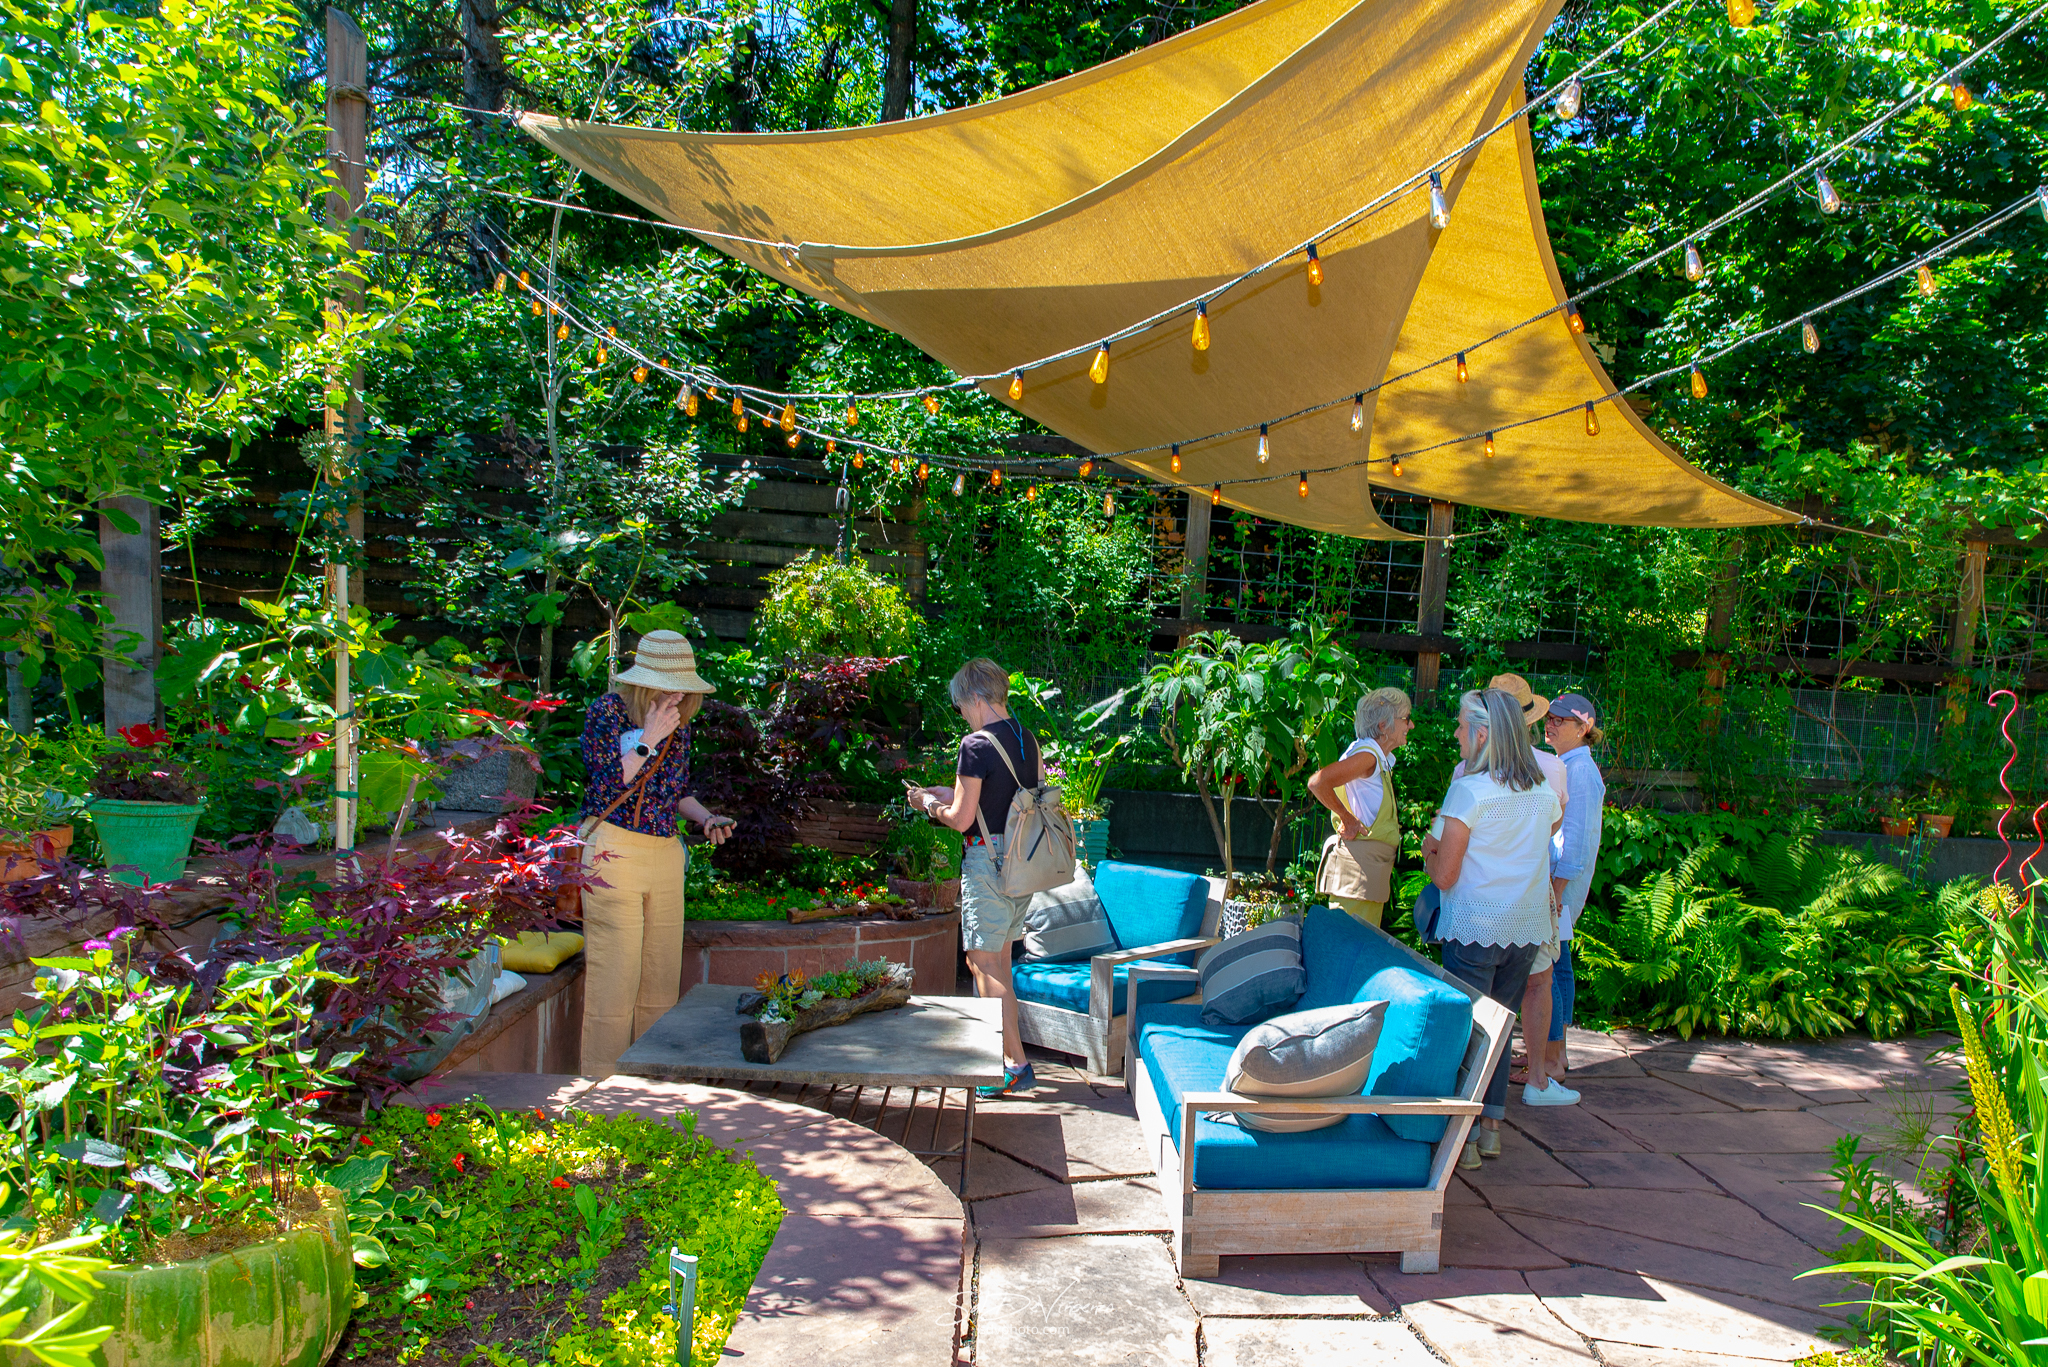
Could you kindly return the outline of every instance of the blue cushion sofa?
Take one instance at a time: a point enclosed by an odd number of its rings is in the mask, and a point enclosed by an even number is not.
[[[1161,1183],[1182,1276],[1214,1276],[1225,1254],[1399,1252],[1404,1272],[1437,1271],[1445,1190],[1493,1069],[1508,1044],[1513,1015],[1390,937],[1338,911],[1317,907],[1302,920],[1305,993],[1287,1012],[1382,999],[1388,1003],[1371,1070],[1360,1094],[1326,1098],[1259,1099],[1224,1090],[1225,1068],[1237,1044],[1254,1025],[1204,1026],[1199,1005],[1160,1001],[1165,989],[1147,983],[1153,968],[1139,964],[1128,977],[1136,1003],[1128,1017],[1125,1073]],[[1336,1126],[1295,1132],[1263,1132],[1212,1117],[1246,1111],[1276,1114],[1344,1114]]]
[[[1222,880],[1165,869],[1104,860],[1093,870],[1093,882],[1119,947],[1081,962],[1018,961],[1012,968],[1023,1040],[1083,1057],[1095,1075],[1115,1073],[1121,1065],[1129,976],[1139,962],[1157,970],[1147,989],[1150,1000],[1171,1001],[1198,991],[1198,978],[1192,965],[1195,952],[1212,944],[1222,910]]]

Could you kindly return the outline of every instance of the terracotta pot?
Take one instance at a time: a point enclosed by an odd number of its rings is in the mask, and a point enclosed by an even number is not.
[[[887,890],[919,908],[949,910],[958,907],[960,898],[960,882],[958,878],[933,882],[917,881],[891,876],[887,880]]]
[[[1919,819],[1923,833],[1932,838],[1945,838],[1950,835],[1955,818],[1951,815],[1935,814],[1922,814]]]
[[[1881,829],[1886,836],[1905,837],[1912,835],[1914,827],[1914,818],[1906,817],[1901,818],[1883,817],[1880,820]]]
[[[45,852],[50,859],[61,858],[73,844],[74,828],[69,824],[27,834],[22,842],[0,844],[0,882],[20,881],[40,873]]]

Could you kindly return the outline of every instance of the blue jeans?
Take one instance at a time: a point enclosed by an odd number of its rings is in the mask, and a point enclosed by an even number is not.
[[[1565,1027],[1571,1023],[1575,1000],[1575,982],[1571,940],[1561,942],[1558,958],[1553,966],[1552,993],[1552,1010],[1549,1039],[1553,1041],[1562,1041],[1565,1037]]]
[[[1442,967],[1452,976],[1513,1012],[1518,1012],[1538,945],[1479,945],[1453,941],[1442,944]],[[1505,1119],[1510,1067],[1510,1052],[1504,1048],[1483,1097],[1483,1116],[1494,1119]]]

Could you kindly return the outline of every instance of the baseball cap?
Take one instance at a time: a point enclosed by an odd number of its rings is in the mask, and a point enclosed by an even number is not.
[[[1559,697],[1549,704],[1550,716],[1575,719],[1587,725],[1596,725],[1596,712],[1594,704],[1582,694],[1568,693]]]

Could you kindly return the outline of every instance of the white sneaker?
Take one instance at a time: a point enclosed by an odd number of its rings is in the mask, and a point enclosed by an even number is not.
[[[1543,1089],[1539,1090],[1530,1085],[1524,1084],[1522,1096],[1523,1104],[1530,1106],[1562,1106],[1578,1104],[1581,1099],[1581,1093],[1567,1088],[1555,1078],[1550,1078]]]

